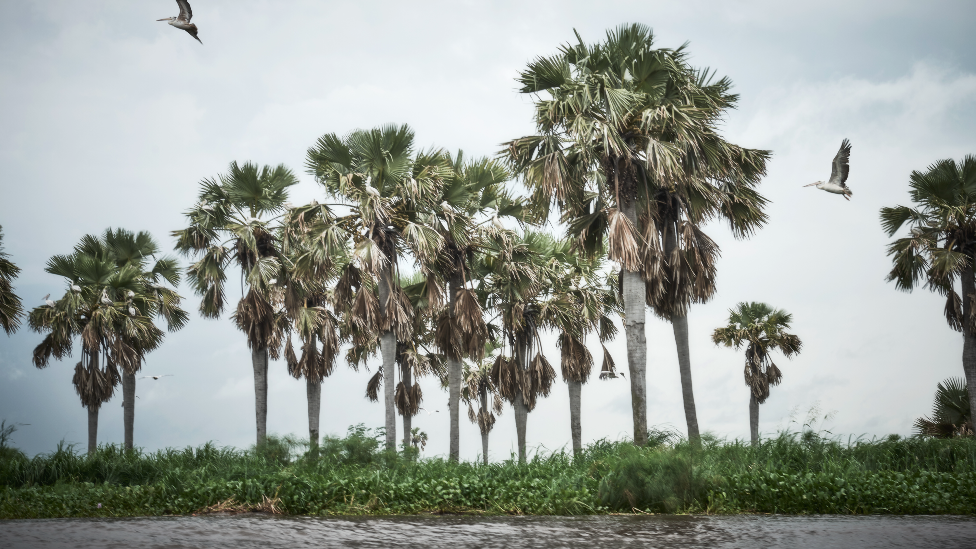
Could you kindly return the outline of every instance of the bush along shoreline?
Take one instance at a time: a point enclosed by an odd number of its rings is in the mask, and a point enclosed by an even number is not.
[[[0,448],[0,518],[116,517],[257,511],[295,515],[378,515],[440,513],[563,515],[619,513],[976,514],[976,440],[969,438],[943,439],[917,437],[846,441],[824,438],[812,432],[781,434],[756,446],[704,437],[700,446],[652,433],[650,445],[641,448],[625,442],[596,441],[575,457],[562,451],[536,456],[523,465],[514,460],[486,465],[416,458],[415,452],[386,453],[376,435],[359,425],[342,438],[325,438],[316,450],[291,439],[271,437],[264,447],[240,450],[212,446],[144,453],[106,445],[90,456],[62,444],[55,452],[30,458],[13,448]]]

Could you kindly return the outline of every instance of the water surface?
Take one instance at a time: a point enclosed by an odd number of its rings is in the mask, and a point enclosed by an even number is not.
[[[477,548],[645,547],[650,548],[748,548],[787,547],[791,549],[834,547],[935,547],[944,549],[976,547],[976,517],[917,516],[905,517],[883,516],[852,517],[838,516],[717,516],[477,517],[436,516],[339,519],[242,515],[215,517],[169,517],[122,519],[65,519],[0,521],[0,548],[208,548],[331,547],[376,548],[386,547]]]

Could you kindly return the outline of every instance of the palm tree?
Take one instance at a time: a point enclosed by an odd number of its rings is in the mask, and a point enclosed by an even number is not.
[[[976,312],[973,308],[973,301],[976,297],[976,156],[968,155],[959,164],[950,159],[939,161],[930,166],[926,172],[912,171],[909,183],[909,195],[915,207],[901,206],[881,208],[881,224],[889,236],[894,236],[903,225],[908,224],[910,231],[909,236],[897,239],[888,246],[888,255],[892,257],[893,267],[887,278],[901,290],[910,291],[921,282],[946,297],[945,315],[950,328],[963,333],[963,348],[962,359],[971,409],[976,409]],[[957,278],[961,288],[961,295],[954,289]]]
[[[645,303],[654,306],[658,314],[674,323],[690,437],[696,437],[698,429],[692,394],[686,316],[687,303],[710,298],[717,248],[696,229],[700,223],[719,216],[728,220],[736,236],[747,236],[766,220],[761,208],[766,201],[753,190],[765,170],[768,151],[746,149],[724,141],[715,129],[727,110],[734,107],[737,96],[730,93],[729,79],[712,80],[710,71],[689,67],[685,49],[654,49],[652,30],[642,25],[626,25],[608,33],[604,44],[586,45],[577,34],[578,44],[563,46],[558,55],[533,61],[519,79],[524,93],[549,95],[535,98],[537,134],[508,142],[507,156],[514,169],[523,175],[533,194],[534,214],[541,215],[555,202],[580,248],[594,254],[607,235],[609,258],[620,265],[633,409],[635,443],[643,445],[647,439]]]
[[[294,378],[306,380],[308,406],[310,450],[313,456],[317,454],[320,436],[319,426],[321,407],[321,386],[325,378],[333,373],[337,356],[344,338],[341,328],[342,322],[336,302],[336,292],[330,289],[349,262],[348,238],[338,226],[329,208],[314,203],[305,206],[287,210],[282,223],[282,248],[286,256],[286,278],[276,283],[284,294],[283,301],[291,324],[285,348],[289,372]],[[297,333],[300,341],[301,357],[296,357],[291,337],[292,330]]]
[[[398,342],[409,341],[413,318],[409,317],[408,299],[398,284],[401,258],[408,250],[421,263],[437,247],[437,235],[420,221],[420,216],[434,207],[433,198],[439,194],[440,182],[448,173],[437,151],[414,154],[414,132],[407,126],[386,125],[372,130],[357,130],[343,138],[327,133],[307,153],[307,169],[332,198],[339,200],[341,205],[352,209],[352,213],[339,221],[348,230],[354,243],[353,255],[358,276],[371,279],[369,284],[360,285],[355,309],[364,314],[355,315],[361,331],[376,331],[382,358],[387,450],[396,448],[395,393],[395,368]],[[376,290],[375,297],[369,288],[374,282]]]
[[[554,257],[558,260],[557,277],[551,286],[551,298],[543,303],[541,315],[546,326],[559,332],[557,341],[560,348],[562,377],[569,387],[571,428],[574,455],[582,452],[581,413],[581,387],[588,380],[594,360],[585,344],[586,336],[594,331],[598,334],[602,349],[603,365],[601,369],[601,378],[611,375],[614,368],[614,362],[605,344],[616,336],[617,330],[610,315],[621,313],[617,290],[617,278],[614,273],[602,278],[599,273],[603,267],[602,255],[588,256],[572,253],[572,243],[566,239],[555,244]]]
[[[62,297],[53,303],[35,308],[29,315],[29,325],[34,331],[47,334],[33,352],[33,364],[39,368],[47,367],[52,356],[59,360],[71,355],[75,337],[81,341],[81,359],[76,365],[73,383],[84,407],[88,409],[88,452],[93,453],[97,446],[97,427],[99,407],[113,396],[115,387],[121,380],[121,372],[132,372],[138,370],[146,354],[159,346],[164,334],[152,323],[152,318],[160,309],[160,301],[148,292],[149,277],[137,267],[127,264],[119,264],[109,248],[95,236],[85,235],[72,254],[55,256],[50,259],[45,270],[49,273],[65,277],[68,288]],[[106,234],[116,234],[109,230]]]
[[[160,252],[159,247],[148,232],[133,233],[123,229],[107,229],[98,242],[90,241],[83,251],[88,254],[112,259],[119,269],[127,267],[135,268],[139,273],[143,287],[140,300],[135,300],[133,296],[128,296],[127,307],[132,306],[152,321],[161,316],[166,321],[169,332],[180,330],[189,318],[180,305],[183,298],[160,282],[165,281],[175,286],[179,285],[180,275],[176,261],[170,258],[160,258],[150,265],[150,259]],[[131,451],[134,441],[134,416],[136,385],[136,373],[142,366],[141,361],[122,369],[123,406],[124,410],[124,447]]]
[[[20,298],[12,291],[12,281],[18,276],[20,269],[8,259],[8,254],[4,253],[2,244],[3,236],[2,227],[0,227],[0,325],[9,336],[19,328],[21,322],[20,318],[23,313],[23,308]]]
[[[495,360],[490,373],[491,381],[503,399],[512,404],[515,416],[520,463],[526,460],[527,415],[535,408],[538,398],[548,396],[556,376],[555,371],[543,354],[539,330],[544,324],[542,313],[548,290],[554,279],[552,255],[555,242],[549,235],[528,231],[523,234],[502,231],[492,239],[481,260],[482,283],[478,291],[489,308],[495,311],[500,319],[502,337],[505,342],[507,353],[500,354]]]
[[[484,465],[488,464],[488,449],[489,435],[496,421],[496,414],[501,415],[503,408],[503,403],[497,389],[491,380],[491,373],[495,354],[500,352],[502,346],[490,341],[486,343],[485,356],[488,358],[476,363],[465,361],[463,374],[464,382],[462,389],[461,397],[468,407],[468,419],[479,426],[482,439],[482,457]],[[471,403],[476,402],[478,407],[477,413]],[[491,405],[488,404],[491,396]]]
[[[219,318],[226,305],[225,286],[228,268],[235,263],[241,271],[242,291],[247,290],[232,316],[236,326],[246,334],[252,357],[255,386],[257,445],[263,445],[266,439],[267,411],[267,381],[268,359],[278,359],[285,325],[281,309],[280,292],[274,289],[275,281],[285,276],[279,239],[268,224],[275,218],[263,219],[267,215],[275,216],[284,210],[288,187],[297,183],[297,178],[283,165],[259,168],[256,164],[232,162],[227,174],[201,181],[200,201],[185,214],[190,224],[187,228],[172,233],[177,239],[176,249],[181,253],[197,260],[187,269],[188,279],[202,300],[198,311],[206,318]]]
[[[925,417],[916,419],[914,426],[919,435],[930,436],[941,438],[951,438],[955,436],[972,436],[974,432],[969,396],[965,380],[961,378],[949,378],[939,383],[936,391],[931,418]]]
[[[481,362],[489,329],[483,319],[482,302],[473,290],[477,280],[472,271],[472,262],[486,240],[504,230],[502,219],[511,218],[521,223],[523,216],[522,200],[514,197],[504,188],[511,176],[500,162],[484,158],[466,160],[461,150],[454,156],[445,153],[443,158],[450,171],[435,202],[437,206],[428,212],[425,223],[436,231],[440,245],[429,261],[421,262],[421,271],[427,278],[428,300],[436,310],[441,300],[441,288],[447,285],[448,295],[446,306],[438,313],[436,346],[447,358],[450,425],[449,459],[459,460],[460,408],[463,376],[462,365],[464,359]]]
[[[770,353],[777,349],[788,358],[800,353],[802,343],[797,336],[786,332],[790,327],[792,315],[783,310],[776,310],[764,303],[738,303],[737,308],[730,310],[729,325],[714,330],[712,337],[714,343],[738,349],[747,344],[744,374],[745,382],[750,389],[750,421],[751,441],[754,446],[758,444],[758,421],[759,407],[769,396],[771,386],[780,384],[782,373],[770,358]]]

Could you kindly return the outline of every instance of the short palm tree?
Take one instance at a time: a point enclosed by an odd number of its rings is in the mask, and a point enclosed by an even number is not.
[[[72,254],[55,256],[48,261],[46,272],[65,277],[67,288],[63,296],[53,303],[35,308],[29,315],[29,324],[34,331],[47,334],[33,352],[33,362],[38,369],[47,367],[52,356],[59,360],[71,355],[76,337],[81,343],[81,359],[76,366],[73,382],[84,407],[88,408],[88,452],[94,452],[97,446],[97,425],[100,406],[112,397],[123,373],[137,371],[147,353],[157,348],[164,335],[154,324],[152,318],[160,311],[161,300],[150,286],[156,278],[132,264],[119,263],[105,241],[91,235],[85,235]],[[180,318],[177,302],[171,313]],[[107,236],[119,234],[109,230]]]
[[[468,406],[468,420],[478,425],[482,440],[482,459],[484,464],[488,465],[489,447],[489,435],[496,421],[496,414],[501,415],[503,408],[503,402],[496,388],[491,380],[491,372],[496,352],[500,352],[502,346],[490,341],[486,345],[485,356],[487,357],[478,363],[465,360],[461,398]],[[478,411],[472,406],[472,402],[477,403]]]
[[[963,333],[963,348],[962,359],[971,409],[976,409],[976,311],[973,307],[976,299],[976,156],[968,155],[959,163],[949,159],[938,161],[924,172],[912,171],[909,182],[909,194],[914,206],[885,207],[880,210],[882,226],[889,236],[894,236],[903,225],[908,225],[910,234],[891,243],[887,249],[894,265],[887,279],[895,282],[898,289],[910,292],[917,284],[924,284],[946,297],[945,315],[950,328]],[[962,295],[955,291],[955,284],[958,279]]]
[[[914,424],[917,433],[924,436],[932,436],[940,438],[951,438],[957,436],[973,436],[975,431],[971,411],[969,396],[965,380],[961,378],[949,378],[939,383],[937,388],[931,417],[918,418]]]
[[[245,333],[251,353],[255,383],[256,443],[261,446],[266,441],[267,410],[267,375],[269,358],[278,359],[284,326],[277,280],[285,277],[279,238],[272,223],[285,208],[288,187],[297,183],[297,178],[283,165],[259,168],[256,164],[232,162],[227,173],[200,183],[199,202],[186,212],[189,227],[172,233],[177,240],[176,250],[196,261],[187,269],[187,277],[195,292],[202,297],[199,312],[206,318],[219,318],[226,306],[225,286],[229,269],[235,264],[240,270],[243,296],[232,316],[238,329]]]
[[[728,326],[715,329],[712,336],[714,344],[739,349],[745,344],[746,354],[744,373],[745,384],[750,388],[750,429],[752,445],[757,445],[759,438],[758,425],[759,407],[769,396],[771,386],[778,385],[782,378],[782,373],[772,360],[769,353],[777,349],[788,358],[800,353],[802,342],[796,335],[786,332],[790,327],[792,315],[783,310],[777,310],[764,303],[738,303],[736,308],[730,311]]]
[[[376,332],[381,354],[384,389],[386,447],[391,450],[396,448],[395,369],[397,343],[409,341],[412,319],[408,317],[408,300],[398,283],[402,258],[408,252],[423,263],[438,245],[436,233],[420,221],[420,216],[434,207],[433,198],[438,195],[441,180],[449,174],[438,151],[414,153],[414,132],[407,126],[388,125],[370,130],[357,130],[342,138],[334,134],[325,134],[307,153],[307,169],[324,188],[331,198],[352,210],[351,214],[340,219],[341,226],[349,232],[354,246],[352,267],[366,284],[360,285],[355,310],[363,314],[354,315],[361,331]],[[368,291],[375,284],[376,293]]]
[[[23,313],[23,307],[20,298],[13,292],[12,281],[18,276],[20,269],[8,259],[8,254],[4,253],[2,244],[3,238],[2,226],[0,229],[0,325],[9,336],[19,328],[21,322],[20,318]]]
[[[175,260],[165,257],[152,261],[161,250],[148,232],[133,233],[123,229],[107,229],[97,244],[91,241],[92,249],[85,249],[86,253],[112,258],[119,269],[130,267],[137,269],[143,284],[142,314],[153,320],[160,317],[166,321],[169,332],[180,330],[188,319],[188,315],[181,307],[181,296],[161,282],[168,282],[174,286],[178,286],[180,279],[180,272]],[[142,367],[140,362],[122,370],[123,405],[124,411],[124,447],[129,450],[133,449],[134,437],[134,422],[136,383],[136,372]],[[129,305],[138,307],[134,302]]]
[[[485,249],[481,261],[482,283],[478,290],[488,307],[496,313],[500,320],[502,337],[506,350],[495,359],[490,375],[502,398],[512,404],[515,416],[520,463],[526,460],[527,415],[535,408],[539,397],[547,397],[557,374],[543,353],[540,330],[544,324],[542,313],[548,290],[554,278],[554,266],[551,261],[555,241],[548,235],[527,230],[522,234],[503,231],[489,241],[491,245]]]
[[[561,240],[554,245],[554,257],[557,262],[549,299],[543,302],[541,316],[546,326],[559,334],[557,341],[560,349],[562,377],[569,387],[571,430],[574,455],[582,452],[581,411],[581,386],[588,381],[594,362],[592,355],[586,346],[586,336],[596,332],[601,343],[603,364],[601,377],[611,374],[614,368],[614,362],[605,344],[616,336],[617,330],[612,317],[622,313],[617,288],[617,276],[613,273],[606,277],[601,274],[603,266],[602,255],[588,256],[573,253],[571,241]]]
[[[607,236],[609,257],[620,265],[633,407],[635,443],[642,445],[647,439],[645,303],[674,324],[690,437],[698,436],[692,389],[685,314],[688,303],[707,299],[713,291],[714,259],[718,248],[699,231],[698,225],[712,218],[726,218],[737,236],[746,236],[766,220],[761,208],[766,201],[753,190],[765,170],[768,151],[746,149],[723,140],[716,128],[736,100],[729,79],[711,80],[710,71],[690,67],[685,49],[654,49],[652,31],[644,25],[625,25],[607,33],[607,40],[600,44],[566,44],[556,56],[536,59],[519,77],[523,93],[537,94],[535,115],[538,134],[508,142],[507,156],[514,169],[524,176],[533,193],[534,214],[543,215],[554,202],[581,249],[594,254]]]

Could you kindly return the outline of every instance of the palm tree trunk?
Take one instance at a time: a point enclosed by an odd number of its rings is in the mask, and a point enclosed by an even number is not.
[[[268,382],[267,383],[268,365],[268,352],[267,348],[252,348],[252,364],[254,375],[256,423],[256,445],[261,446],[266,442],[267,412]]]
[[[310,452],[312,456],[317,456],[320,437],[319,425],[320,421],[321,399],[322,382],[313,382],[306,377],[309,430]]]
[[[647,348],[645,326],[646,283],[639,272],[622,269],[623,298],[625,313],[624,325],[627,345],[627,352],[631,389],[634,430],[634,443],[640,446],[647,445],[646,367],[647,363]],[[630,200],[621,206],[622,211],[634,227],[638,226],[635,200]]]
[[[489,432],[481,430],[482,445],[483,453],[482,452],[484,465],[488,465],[488,452]],[[486,413],[488,410],[488,404],[487,391],[483,386],[480,390],[480,409]],[[481,429],[480,421],[479,423],[479,429]]]
[[[134,438],[134,416],[136,383],[136,378],[134,373],[123,372],[122,381],[123,397],[124,419],[124,448],[132,451]]]
[[[962,361],[969,395],[971,415],[971,422],[976,426],[976,330],[972,325],[973,305],[972,300],[976,298],[976,280],[974,276],[973,258],[969,258],[970,262],[964,269],[961,275],[964,333],[964,340]]]
[[[384,402],[385,408],[386,450],[396,450],[395,391],[395,365],[397,341],[393,330],[388,330],[380,333],[380,344],[383,366]],[[386,304],[391,292],[392,276],[392,266],[388,265],[380,275],[378,289],[381,315],[386,316]]]
[[[448,357],[449,408],[450,422],[450,437],[449,460],[459,462],[459,447],[460,405],[462,366],[461,359]],[[457,294],[461,287],[460,273],[454,273],[449,282],[449,316],[455,316],[455,308],[457,300]]]
[[[97,448],[97,439],[98,421],[99,407],[95,406],[88,406],[88,454],[93,455]]]
[[[691,371],[689,341],[689,334],[687,316],[675,316],[671,319],[677,350],[684,408],[687,424],[689,441],[694,443],[700,439],[699,429],[693,391],[692,375]]]
[[[750,423],[751,443],[753,447],[758,446],[759,440],[759,429],[758,425],[759,421],[759,404],[755,396],[752,394],[750,388],[750,402],[749,406],[750,416]]]
[[[409,409],[406,413],[403,414],[403,446],[405,451],[411,447],[412,429],[412,416]],[[411,369],[408,365],[404,365],[401,370],[401,376],[406,394],[412,398],[412,389]]]
[[[526,459],[526,434],[528,407],[525,403],[520,389],[519,389],[514,400],[513,405],[516,424],[519,459],[519,463],[525,463]]]
[[[569,388],[570,409],[572,442],[574,455],[578,455],[582,452],[581,437],[581,382],[567,379]]]

